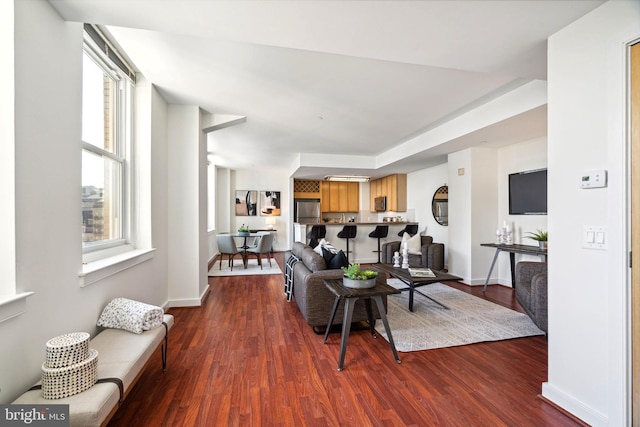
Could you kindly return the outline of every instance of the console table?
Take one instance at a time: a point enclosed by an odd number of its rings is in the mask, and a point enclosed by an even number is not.
[[[508,252],[510,253],[510,263],[512,286],[515,290],[515,254],[517,253],[541,256],[545,263],[547,260],[547,249],[540,249],[539,246],[523,245],[519,245],[515,244],[511,245],[488,243],[484,243],[480,246],[496,248],[496,250],[483,288],[483,292],[485,292],[498,256],[501,251]]]

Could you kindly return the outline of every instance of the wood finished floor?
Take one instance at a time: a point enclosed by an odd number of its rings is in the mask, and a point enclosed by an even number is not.
[[[111,421],[109,426],[437,426],[578,426],[582,425],[537,397],[547,377],[547,341],[543,336],[400,354],[401,364],[395,364],[388,342],[381,337],[374,339],[365,331],[351,333],[343,372],[337,372],[340,334],[331,334],[326,346],[304,321],[294,300],[287,302],[283,295],[283,277],[278,275],[209,278],[211,291],[203,307],[170,309],[176,320],[170,334],[167,371],[162,373],[159,350],[152,358],[158,361],[150,364]],[[487,290],[486,299],[521,311],[510,288],[494,285]],[[481,287],[449,284],[483,298]],[[276,258],[282,269],[284,255],[278,252]]]

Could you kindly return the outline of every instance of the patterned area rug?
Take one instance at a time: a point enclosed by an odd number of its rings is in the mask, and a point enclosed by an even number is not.
[[[223,262],[222,269],[220,269],[220,260],[216,261],[208,273],[208,277],[225,276],[256,275],[263,275],[282,274],[282,273],[276,261],[272,259],[270,268],[268,259],[262,259],[262,270],[257,262],[257,259],[253,258],[249,259],[247,269],[244,268],[241,258],[234,259],[233,270],[230,269],[228,265],[228,261]]]
[[[414,293],[414,311],[409,313],[408,306],[409,292],[389,296],[387,316],[397,351],[406,352],[455,346],[490,341],[494,341],[545,334],[531,320],[526,314],[514,311],[442,284],[437,283],[416,288],[422,292],[447,306],[448,310],[441,307],[418,293]],[[382,321],[376,321],[376,331],[385,338],[387,338]],[[397,279],[389,279],[387,283],[399,289],[407,287]]]

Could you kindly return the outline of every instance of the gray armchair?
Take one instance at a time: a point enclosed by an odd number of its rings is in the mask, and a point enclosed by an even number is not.
[[[421,267],[430,268],[436,270],[444,270],[444,244],[438,243],[433,243],[433,239],[432,236],[421,236],[421,254],[409,254],[409,265],[413,267]],[[382,244],[381,263],[393,263],[393,256],[396,251],[400,252],[400,241],[394,241]]]
[[[224,255],[228,255],[228,263],[232,271],[233,269],[233,259],[236,255],[240,254],[241,256],[241,251],[239,251],[234,240],[232,236],[228,234],[221,234],[216,236],[218,248],[219,252],[221,256],[220,263],[220,269],[221,271],[223,261],[224,259]]]
[[[548,316],[547,307],[548,303],[547,288],[547,263],[539,262],[534,262],[522,261],[517,263],[515,273],[516,279],[515,290],[516,298],[520,304],[538,327],[546,333],[548,332]]]

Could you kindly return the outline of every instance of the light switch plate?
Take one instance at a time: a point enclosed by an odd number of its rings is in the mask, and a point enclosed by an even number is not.
[[[592,249],[602,250],[606,250],[608,242],[607,227],[601,226],[583,226],[583,248]]]

